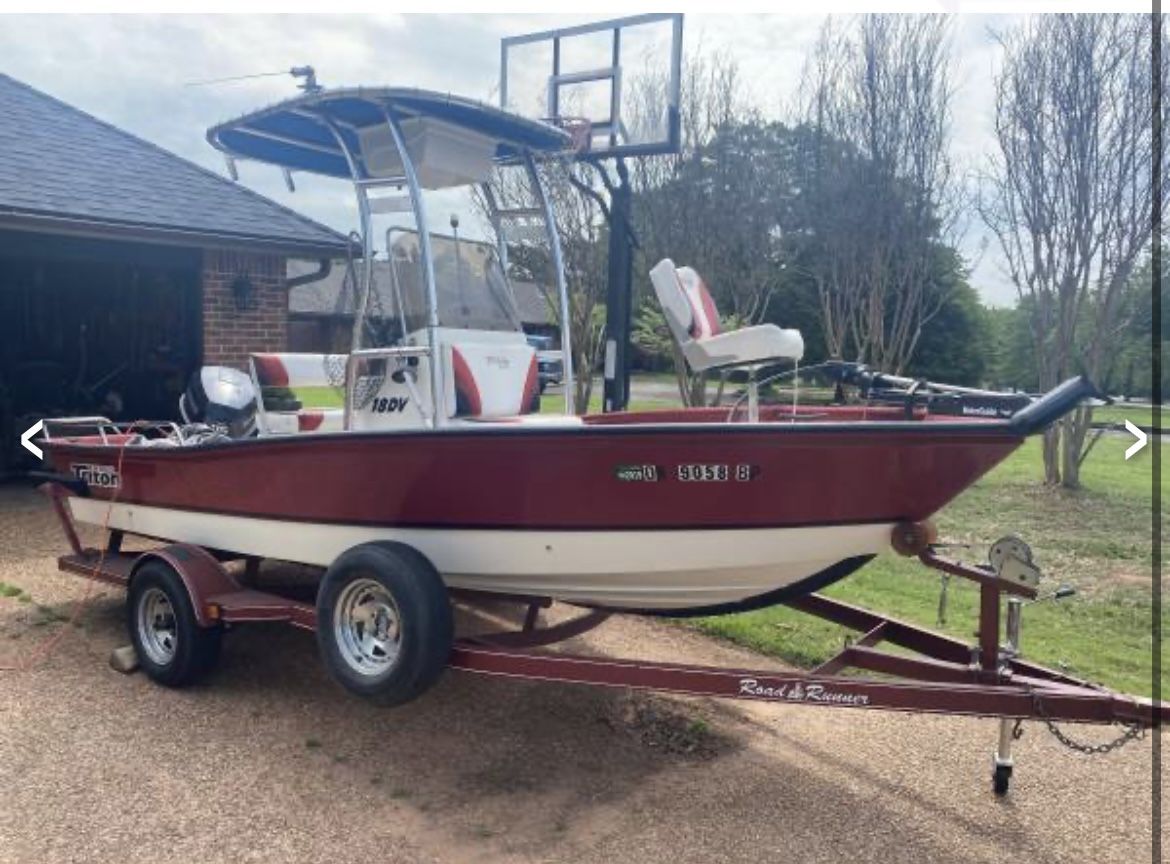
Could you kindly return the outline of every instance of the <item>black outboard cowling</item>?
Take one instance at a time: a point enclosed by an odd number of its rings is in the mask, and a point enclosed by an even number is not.
[[[194,372],[186,390],[179,400],[179,411],[186,424],[204,424],[232,438],[246,438],[256,434],[257,395],[251,379],[248,375],[234,368],[218,366],[206,366]]]

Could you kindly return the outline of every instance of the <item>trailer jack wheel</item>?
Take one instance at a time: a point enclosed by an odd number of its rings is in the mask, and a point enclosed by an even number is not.
[[[1013,766],[1009,764],[996,764],[993,773],[993,788],[994,794],[998,797],[1003,797],[1008,793],[1012,774]]]

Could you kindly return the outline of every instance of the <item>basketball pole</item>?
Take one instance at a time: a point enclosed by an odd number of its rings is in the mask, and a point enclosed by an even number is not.
[[[627,168],[623,159],[619,156],[615,161],[617,183],[606,183],[610,195],[606,316],[606,339],[604,357],[604,388],[603,411],[607,413],[626,410],[629,399],[629,358],[631,342],[632,310],[632,275],[634,244],[633,228],[631,222],[631,193]]]

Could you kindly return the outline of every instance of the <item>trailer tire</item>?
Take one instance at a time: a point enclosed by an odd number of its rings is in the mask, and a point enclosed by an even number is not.
[[[453,640],[453,619],[447,591],[437,570],[422,554],[404,544],[376,542],[359,545],[341,554],[326,571],[317,594],[317,637],[320,654],[331,676],[352,693],[384,706],[400,705],[418,697],[435,683],[448,663]]]
[[[214,668],[220,655],[222,631],[220,627],[203,627],[198,624],[190,595],[182,579],[174,569],[162,561],[155,560],[144,563],[135,573],[130,584],[127,607],[127,626],[140,666],[152,681],[170,687],[182,687],[200,680]]]

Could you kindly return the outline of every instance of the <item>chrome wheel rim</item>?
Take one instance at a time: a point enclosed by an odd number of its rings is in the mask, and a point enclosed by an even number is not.
[[[352,670],[363,676],[376,677],[389,671],[397,661],[400,650],[402,626],[398,608],[390,592],[378,581],[367,578],[355,579],[343,589],[338,599],[333,618],[334,638],[342,657]]]
[[[175,656],[178,641],[176,620],[173,607],[169,598],[160,588],[152,587],[142,593],[138,601],[137,622],[139,641],[149,660],[157,665],[164,666],[172,662]]]

